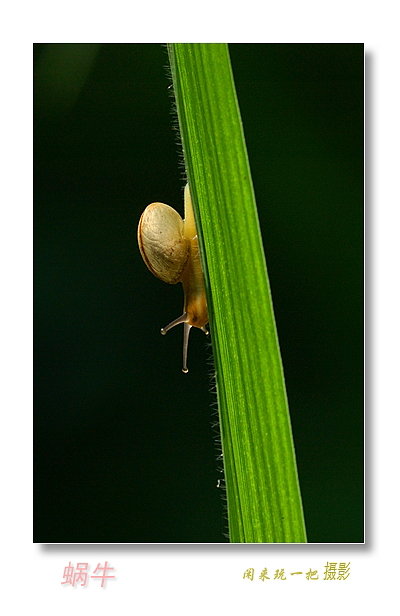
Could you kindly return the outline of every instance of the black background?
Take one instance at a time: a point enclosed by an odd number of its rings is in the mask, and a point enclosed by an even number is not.
[[[34,139],[35,285],[34,542],[225,542],[227,528],[216,455],[209,359],[211,353],[201,332],[192,331],[188,375],[181,374],[182,329],[178,327],[163,338],[159,330],[182,312],[182,285],[168,286],[150,275],[137,249],[136,230],[141,211],[151,201],[164,201],[183,213],[183,172],[174,133],[165,46],[153,44],[58,45],[35,44],[34,49],[35,98]],[[309,542],[363,542],[363,44],[232,44],[230,53],[258,206],[283,362]]]

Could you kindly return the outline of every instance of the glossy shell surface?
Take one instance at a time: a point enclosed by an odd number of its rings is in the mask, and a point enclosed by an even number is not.
[[[150,271],[161,280],[170,284],[175,284],[180,280],[187,263],[190,253],[190,242],[183,234],[183,220],[176,210],[165,204],[156,202],[149,205],[144,211],[139,222],[138,231],[138,243],[143,258]]]

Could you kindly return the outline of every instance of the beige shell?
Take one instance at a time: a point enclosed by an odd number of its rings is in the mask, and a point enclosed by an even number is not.
[[[166,204],[155,202],[146,207],[140,219],[138,229],[138,244],[144,261],[151,272],[160,279],[170,284],[174,284],[179,281],[188,261],[190,250],[190,240],[183,235],[183,220],[176,210]]]

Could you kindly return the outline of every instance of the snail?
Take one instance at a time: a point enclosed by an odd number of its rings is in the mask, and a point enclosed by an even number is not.
[[[140,251],[144,261],[150,271],[157,277],[170,284],[182,283],[184,291],[184,303],[183,314],[161,330],[162,335],[180,323],[184,323],[183,360],[182,372],[187,373],[187,355],[189,335],[191,327],[197,327],[208,335],[206,327],[208,320],[207,304],[203,276],[200,259],[197,235],[189,186],[187,183],[184,193],[185,219],[183,220],[176,210],[165,204],[157,202],[148,205],[141,216],[138,227],[138,242]]]

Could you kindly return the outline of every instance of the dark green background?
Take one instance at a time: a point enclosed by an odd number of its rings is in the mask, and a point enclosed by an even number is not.
[[[175,136],[166,72],[167,50],[158,44],[34,45],[35,94],[34,147],[35,266],[35,394],[34,427],[35,498],[34,537],[35,542],[226,542],[227,521],[220,489],[215,488],[220,475],[216,454],[209,361],[211,352],[202,333],[193,330],[189,350],[189,375],[181,373],[182,331],[180,327],[161,337],[160,328],[182,313],[182,285],[168,286],[150,275],[137,249],[136,230],[141,211],[152,201],[163,201],[183,212],[183,172]],[[230,52],[258,206],[286,380],[308,538],[310,542],[363,542],[363,44],[232,44]]]

